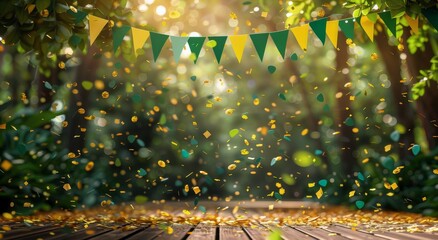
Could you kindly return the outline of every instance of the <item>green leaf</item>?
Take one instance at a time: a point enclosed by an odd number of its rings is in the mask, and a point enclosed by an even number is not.
[[[355,9],[353,12],[353,17],[356,18],[360,16],[361,14],[361,10],[359,9]]]
[[[48,8],[50,6],[51,2],[51,0],[37,0],[35,4],[36,4],[36,7],[38,11],[41,11]]]

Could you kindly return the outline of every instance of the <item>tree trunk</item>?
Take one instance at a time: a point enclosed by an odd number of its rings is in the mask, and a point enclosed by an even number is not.
[[[430,151],[438,146],[438,111],[435,110],[438,97],[438,85],[436,81],[428,80],[429,85],[426,89],[425,94],[416,101],[417,106],[417,110],[421,120]],[[418,76],[420,76],[420,70],[428,70],[431,66],[430,60],[435,56],[430,40],[425,43],[425,50],[421,51],[419,48],[415,54],[408,53],[407,45],[407,41],[410,35],[409,31],[406,27],[404,30],[403,39],[405,46],[405,52],[407,56],[406,61],[409,74],[413,82],[418,82]]]
[[[350,100],[350,90],[343,85],[351,81],[350,77],[348,73],[344,74],[343,69],[349,68],[347,63],[349,56],[348,50],[349,46],[345,44],[340,44],[339,49],[336,53],[336,72],[334,81],[336,82],[337,93],[342,93],[342,95],[338,100],[337,107],[335,111],[335,120],[340,132],[338,139],[340,147],[340,158],[341,176],[347,176],[352,173],[357,165],[357,160],[354,155],[356,144],[355,137],[352,131],[352,127],[346,125],[344,121],[349,117],[353,118]],[[346,39],[343,34],[339,34],[339,39],[337,40],[341,43],[345,43]]]
[[[381,32],[375,36],[375,40],[387,72],[391,85],[390,91],[391,90],[394,102],[395,113],[398,123],[402,124],[406,129],[406,133],[402,134],[399,141],[399,155],[400,159],[406,159],[410,154],[408,149],[411,144],[415,142],[414,127],[415,129],[415,112],[411,102],[409,102],[409,86],[401,82],[402,78],[401,69],[402,63],[397,47],[389,45],[386,33],[385,32]]]
[[[67,141],[65,143],[70,152],[77,154],[82,154],[85,147],[88,122],[84,117],[87,116],[87,112],[84,114],[79,114],[77,109],[82,108],[89,112],[91,107],[90,100],[90,94],[92,90],[88,91],[83,88],[82,82],[87,81],[94,82],[97,77],[96,73],[101,61],[94,57],[94,48],[90,48],[88,54],[81,56],[81,64],[78,66],[75,83],[77,83],[76,89],[78,90],[78,94],[71,94],[68,110],[66,114],[66,120],[68,123],[68,127],[66,130]]]

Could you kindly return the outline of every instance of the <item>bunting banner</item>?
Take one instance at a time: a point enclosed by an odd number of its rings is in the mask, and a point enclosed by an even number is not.
[[[338,46],[338,35],[341,31],[348,39],[354,39],[355,35],[355,24],[359,25],[371,41],[374,42],[375,24],[377,19],[366,16],[362,16],[357,18],[350,18],[330,20],[327,17],[308,22],[292,28],[274,32],[255,33],[226,36],[211,36],[205,37],[201,36],[193,37],[174,36],[146,30],[125,25],[116,25],[111,28],[114,53],[116,52],[125,39],[125,36],[131,31],[134,55],[138,58],[139,50],[143,48],[145,43],[150,39],[154,62],[157,61],[166,42],[170,37],[171,48],[175,62],[179,62],[180,58],[185,46],[188,45],[191,53],[190,59],[196,63],[207,39],[207,47],[211,48],[218,63],[220,63],[228,38],[238,63],[242,61],[244,50],[249,37],[260,61],[263,61],[267,44],[268,44],[269,35],[278,52],[283,59],[285,58],[288,39],[290,31],[303,51],[307,50],[310,29],[324,46],[327,37],[336,49]],[[96,40],[105,27],[108,25],[109,20],[79,11],[74,12],[70,10],[68,12],[75,18],[75,22],[80,22],[88,16],[89,41],[91,46]],[[397,19],[392,17],[390,11],[385,11],[377,14],[378,17],[387,28],[389,33],[396,37],[396,29]],[[438,9],[434,8],[422,9],[425,20],[426,18],[434,28],[438,30]],[[414,34],[418,33],[418,28],[419,18],[414,19],[405,14],[405,18]]]

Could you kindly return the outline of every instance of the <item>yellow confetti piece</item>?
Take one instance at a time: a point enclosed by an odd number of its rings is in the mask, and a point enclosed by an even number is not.
[[[189,186],[187,183],[184,188],[184,191],[188,193],[189,191]]]
[[[4,124],[0,124],[0,129],[2,130],[6,129],[6,123],[2,123]]]
[[[162,160],[160,160],[159,159],[158,164],[161,168],[165,168],[166,167],[166,163]]]
[[[316,196],[319,200],[322,196],[323,194],[323,191],[321,187],[316,193]]]
[[[241,155],[248,155],[249,153],[250,152],[246,149],[242,149],[241,151]]]
[[[103,92],[102,92],[101,96],[103,97],[101,98],[107,99],[109,96],[110,95],[109,92],[105,91]]]
[[[438,175],[438,169],[434,169],[433,172],[433,173]]]
[[[392,183],[391,186],[392,189],[394,190],[398,188],[398,187],[397,183]]]
[[[372,53],[370,57],[371,57],[371,61],[372,59],[373,61],[378,59],[378,54],[376,53]]]
[[[313,183],[308,183],[308,187],[311,188],[315,186],[315,182],[311,182]]]
[[[355,194],[355,190],[349,192],[349,196],[350,198],[354,196]]]
[[[5,171],[9,171],[12,167],[13,166],[11,162],[7,160],[6,160],[2,161],[2,162],[0,166],[2,170],[3,169]]]
[[[256,97],[253,101],[253,103],[256,107],[257,106],[260,104],[260,100],[257,98]]]
[[[2,215],[4,218],[9,220],[13,219],[13,215],[7,212],[4,212]]]
[[[393,145],[389,144],[385,146],[384,149],[385,152],[389,152],[391,150],[392,146]]]
[[[94,167],[94,163],[95,162],[91,161],[90,162],[89,161],[85,167],[85,169],[87,172],[92,170]]]
[[[301,135],[304,136],[308,134],[308,129],[307,128],[303,130],[302,129]]]
[[[280,188],[279,191],[279,192],[280,195],[284,195],[285,193],[285,189],[284,188]]]
[[[135,123],[138,121],[138,117],[136,116],[132,116],[131,119],[132,122]]]
[[[167,229],[167,234],[171,235],[171,233],[172,235],[174,231],[172,227],[170,226],[168,226]]]
[[[63,185],[64,190],[67,191],[71,190],[71,188],[70,184],[67,183]]]
[[[204,132],[203,135],[207,140],[211,135],[211,134],[208,130]]]
[[[200,193],[201,191],[199,187],[197,186],[196,186],[192,188],[193,192],[196,194]]]
[[[189,215],[192,213],[188,210],[185,210],[184,208],[183,212],[185,215]]]
[[[228,166],[228,170],[232,171],[233,170],[237,167],[236,164],[231,164]]]

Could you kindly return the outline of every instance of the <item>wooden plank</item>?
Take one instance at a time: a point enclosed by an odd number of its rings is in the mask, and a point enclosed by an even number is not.
[[[371,233],[362,231],[354,230],[348,227],[344,227],[333,225],[329,225],[331,226],[326,227],[326,230],[332,232],[337,233],[343,236],[353,239],[371,239],[369,240],[376,239],[387,239],[375,235]]]
[[[173,228],[173,232],[172,234],[168,234],[165,232],[164,231],[159,234],[154,240],[180,240],[184,238],[188,235],[189,232],[193,231],[194,227],[194,226],[186,224],[172,224],[171,227]]]
[[[132,228],[132,226],[127,225],[123,227],[115,230],[109,231],[97,236],[95,235],[88,239],[119,239],[126,238],[139,232],[145,229],[148,225]]]
[[[436,235],[429,234],[413,233],[393,232],[382,232],[378,231],[380,232],[373,232],[374,235],[388,239],[403,240],[430,240],[437,239]]]
[[[37,235],[45,232],[52,231],[60,227],[52,224],[48,224],[50,225],[42,226],[34,226],[23,229],[17,230],[14,231],[14,230],[6,232],[3,235],[3,239],[20,239],[29,235],[37,236]]]
[[[316,239],[304,233],[292,228],[288,226],[283,226],[281,229],[282,234],[281,234],[283,239],[287,240],[306,239]]]
[[[113,229],[99,225],[95,224],[97,225],[91,225],[87,228],[82,229],[75,231],[71,233],[62,234],[50,237],[45,240],[62,240],[67,238],[70,239],[84,240],[89,238],[98,236],[107,232],[113,231],[115,229]]]
[[[203,223],[199,223],[192,232],[187,239],[190,240],[215,240],[216,236],[216,226],[214,226],[210,224]]]
[[[63,227],[61,226],[57,228],[49,231],[41,232],[37,234],[31,234],[18,238],[21,240],[34,240],[36,237],[40,239],[48,239],[52,237],[60,236],[61,235],[65,236],[69,236],[68,234],[73,232],[74,230],[70,227],[65,226]]]
[[[233,240],[237,239],[242,240],[250,240],[250,239],[246,234],[244,230],[240,227],[228,226],[220,226],[219,229],[219,239],[222,240]]]
[[[129,240],[140,240],[153,239],[164,232],[163,230],[155,226],[152,226],[147,228],[127,238]]]
[[[342,240],[349,239],[349,238],[342,236],[338,234],[329,232],[324,230],[320,228],[305,226],[293,226],[293,228],[306,234],[321,240],[327,239],[334,240]]]
[[[253,225],[255,226],[249,227],[245,227],[243,228],[248,235],[252,240],[265,240],[269,236],[271,231],[270,231],[264,227],[259,225],[260,226]]]

